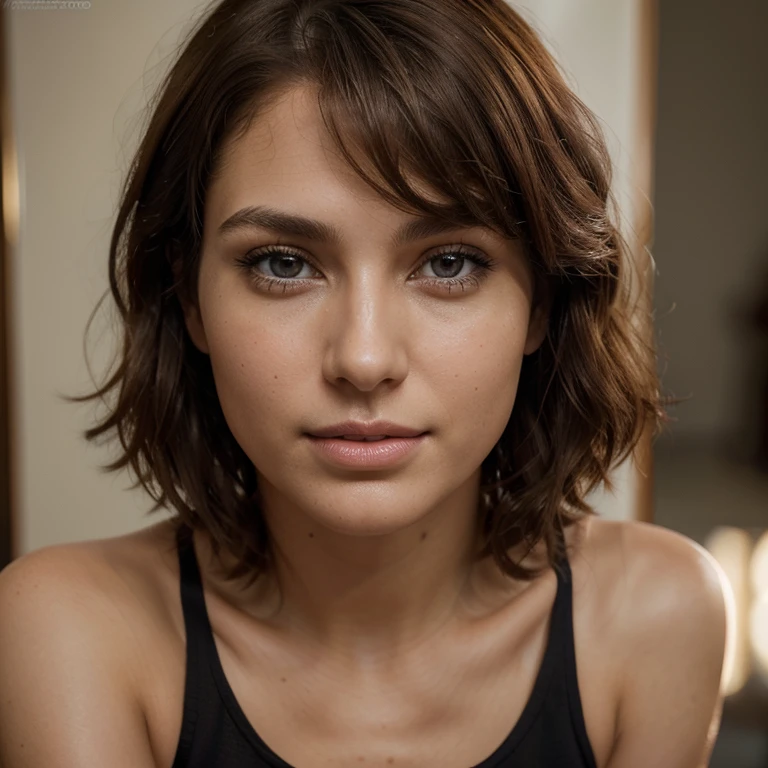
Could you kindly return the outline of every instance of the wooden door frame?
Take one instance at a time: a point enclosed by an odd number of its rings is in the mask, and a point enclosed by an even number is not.
[[[18,226],[18,180],[16,172],[17,165],[12,132],[7,37],[8,33],[7,10],[0,6],[0,570],[17,555],[16,525],[17,517],[15,472],[18,453],[13,409],[14,395],[14,339],[12,330],[13,306],[12,251]]]
[[[655,337],[652,319],[654,282],[654,262],[650,253],[653,243],[654,222],[653,215],[653,178],[655,143],[657,94],[658,90],[659,18],[658,0],[640,0],[639,21],[637,119],[635,123],[634,151],[636,175],[633,184],[635,198],[633,202],[634,218],[633,227],[637,237],[632,244],[633,255],[641,281],[642,295],[639,308],[648,317],[643,319],[642,328],[650,345],[655,349]],[[634,470],[636,474],[634,509],[634,518],[646,522],[654,522],[654,508],[653,427],[649,425],[644,431],[634,454]]]

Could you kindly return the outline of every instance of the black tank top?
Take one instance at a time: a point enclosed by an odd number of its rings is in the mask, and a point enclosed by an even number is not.
[[[172,768],[293,768],[268,747],[247,719],[236,699],[222,668],[207,614],[198,563],[189,530],[181,525],[177,538],[183,612],[186,632],[186,675],[182,727]],[[472,768],[597,768],[586,730],[578,690],[573,638],[571,572],[567,556],[556,570],[558,585],[550,620],[546,650],[530,696],[519,719],[499,747],[488,757]]]

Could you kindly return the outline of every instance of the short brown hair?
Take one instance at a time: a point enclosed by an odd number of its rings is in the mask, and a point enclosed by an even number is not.
[[[256,576],[269,567],[273,554],[260,506],[255,468],[230,432],[218,401],[209,358],[194,347],[185,329],[182,306],[196,299],[205,192],[220,164],[224,143],[239,138],[274,98],[296,84],[315,84],[325,125],[351,167],[386,200],[401,210],[446,218],[463,226],[484,226],[523,242],[538,283],[547,285],[552,301],[547,337],[541,347],[523,360],[516,402],[502,437],[482,465],[479,529],[483,548],[508,575],[528,580],[539,572],[509,558],[511,546],[545,540],[551,563],[560,553],[555,529],[593,511],[584,497],[602,480],[610,489],[609,470],[630,454],[650,420],[655,432],[664,419],[652,347],[633,322],[627,247],[611,217],[611,166],[596,118],[570,90],[552,57],[529,25],[503,0],[222,0],[197,22],[161,87],[123,190],[109,252],[109,287],[122,319],[123,341],[115,370],[96,392],[70,400],[84,401],[116,392],[107,417],[84,433],[89,440],[115,430],[123,451],[105,470],[130,467],[159,507],[174,507],[178,523],[208,530],[216,553],[221,546],[237,558],[229,577]],[[450,202],[439,204],[419,194],[406,178],[406,172]]]

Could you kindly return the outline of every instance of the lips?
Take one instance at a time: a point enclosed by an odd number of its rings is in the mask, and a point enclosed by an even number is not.
[[[321,438],[309,435],[308,438],[311,448],[324,463],[337,467],[372,471],[390,469],[406,461],[407,457],[415,456],[427,440],[427,433],[409,437],[372,435],[352,435],[348,434]]]
[[[424,434],[426,430],[413,428],[397,424],[390,421],[378,420],[372,422],[348,421],[329,426],[309,430],[307,434],[315,437],[360,440],[367,438],[373,438],[377,439],[401,437],[415,437]]]

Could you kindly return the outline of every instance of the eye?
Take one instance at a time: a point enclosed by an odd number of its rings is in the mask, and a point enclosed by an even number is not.
[[[491,269],[493,265],[491,261],[473,249],[469,250],[464,246],[445,246],[433,253],[420,265],[419,271],[428,265],[436,274],[436,278],[429,278],[430,280],[442,282],[455,280],[462,283],[466,278],[472,277]],[[470,263],[483,269],[474,269],[468,274],[458,277]]]
[[[301,256],[292,251],[279,247],[262,253],[256,252],[249,254],[239,263],[248,269],[253,270],[259,265],[266,264],[275,275],[269,279],[284,280],[306,279],[312,275],[300,276],[304,266],[312,270],[311,265]]]
[[[250,281],[270,292],[281,288],[284,293],[303,287],[315,278],[312,273],[318,272],[302,254],[293,248],[282,246],[266,246],[247,253],[235,260],[236,265],[246,273]],[[479,251],[462,244],[445,246],[431,253],[409,277],[413,277],[429,265],[436,277],[426,277],[422,282],[448,293],[457,285],[463,292],[470,286],[479,286],[494,268],[494,263]],[[265,265],[275,276],[267,275],[262,271]],[[469,264],[475,267],[467,273],[466,268]],[[305,266],[309,273],[302,276]]]

